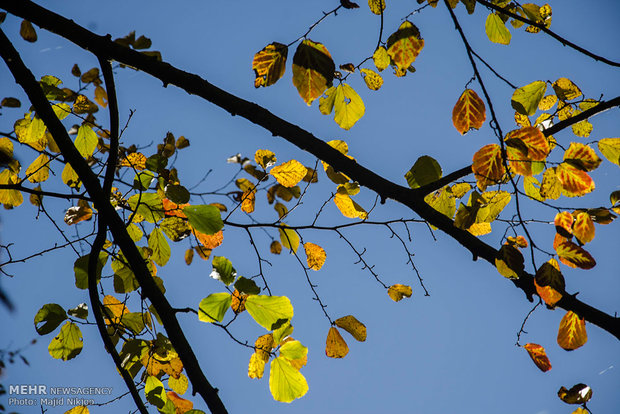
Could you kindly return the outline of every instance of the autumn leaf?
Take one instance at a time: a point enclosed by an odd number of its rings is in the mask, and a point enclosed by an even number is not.
[[[574,166],[585,171],[591,171],[597,168],[602,161],[591,147],[580,143],[572,142],[569,147],[565,152],[563,158],[564,161],[569,163]]]
[[[174,405],[176,414],[184,414],[189,411],[193,409],[193,402],[189,400],[180,397],[175,391],[169,391],[165,393],[169,401],[171,401]]]
[[[299,236],[296,231],[292,229],[288,229],[286,225],[283,224],[279,229],[280,239],[282,246],[288,249],[292,253],[296,252],[300,244],[300,240]]]
[[[485,24],[485,31],[490,41],[495,43],[507,45],[510,43],[511,37],[511,33],[506,27],[504,22],[501,18],[497,13],[491,13],[487,18]]]
[[[384,70],[389,66],[390,62],[390,57],[387,52],[386,48],[380,45],[373,54],[373,61],[378,71],[380,72]]]
[[[67,321],[62,327],[58,335],[53,338],[48,347],[48,351],[51,356],[56,359],[61,359],[65,361],[72,359],[81,353],[83,346],[83,338],[79,326],[72,322]]]
[[[130,167],[136,169],[137,171],[141,171],[145,169],[145,165],[147,160],[146,156],[138,152],[133,153],[129,154],[120,162],[120,166],[125,167]]]
[[[371,11],[373,13],[377,15],[381,15],[385,9],[386,7],[385,0],[368,0],[368,4]]]
[[[568,391],[563,385],[558,392],[558,397],[563,401],[568,404],[585,404],[591,399],[592,395],[592,389],[585,384],[581,383],[575,385]],[[585,414],[590,411],[583,410]],[[577,413],[576,410],[573,414]],[[582,414],[580,411],[578,414]]]
[[[49,177],[49,157],[44,154],[40,154],[29,166],[26,171],[26,175],[29,181],[33,183],[37,183],[46,181]]]
[[[490,185],[498,184],[502,179],[505,173],[505,168],[502,161],[501,152],[501,147],[497,144],[488,144],[476,152],[473,157],[472,171],[473,171],[477,180],[478,188],[483,191]]]
[[[326,254],[323,248],[313,243],[308,242],[304,244],[305,251],[307,258],[307,263],[309,268],[315,270],[319,271],[325,262],[326,258]]]
[[[325,93],[325,98],[321,97],[319,100],[320,103],[319,108],[324,115],[329,115],[333,110],[335,115],[334,120],[343,129],[348,130],[365,114],[365,107],[361,98],[354,89],[344,82],[336,87],[329,88]]]
[[[325,352],[328,357],[333,358],[343,358],[348,354],[349,350],[348,346],[345,341],[340,334],[337,328],[330,326],[326,340],[326,347]]]
[[[285,71],[287,54],[288,54],[288,47],[277,42],[273,42],[254,55],[252,65],[256,78],[254,84],[256,88],[263,86],[264,87],[275,84],[283,75]]]
[[[256,190],[254,189],[249,189],[243,192],[242,196],[241,210],[246,213],[248,213],[248,214],[253,212],[255,208],[255,204]]]
[[[486,118],[485,106],[484,103],[476,93],[476,92],[470,89],[466,89],[459,98],[453,109],[452,116],[452,120],[455,127],[460,134],[463,135],[471,129],[480,129]]]
[[[582,244],[585,244],[593,240],[595,236],[595,230],[594,223],[592,219],[588,213],[584,212],[579,212],[576,217],[575,221],[573,225],[573,233]]]
[[[357,341],[364,342],[367,336],[366,326],[351,315],[347,315],[336,320],[334,322],[337,326],[343,329],[352,335]]]
[[[540,102],[544,96],[547,86],[546,82],[542,81],[535,81],[518,89],[512,94],[511,105],[519,114],[532,116],[536,111]]]
[[[287,162],[275,167],[273,167],[269,173],[283,186],[289,188],[293,187],[299,183],[305,176],[307,171],[306,167],[302,165],[302,164],[295,160],[291,160]]]
[[[279,356],[271,362],[269,385],[271,393],[275,400],[282,402],[290,402],[305,395],[309,389],[305,377],[294,367],[289,359]]]
[[[334,77],[335,65],[327,48],[322,44],[305,39],[298,47],[293,58],[293,83],[303,100],[310,106],[314,100],[321,96],[325,90],[331,85]]]
[[[388,294],[393,301],[398,302],[404,298],[404,296],[408,298],[412,296],[412,289],[410,286],[399,284],[394,284],[388,288]]]
[[[556,80],[552,85],[553,88],[558,98],[564,101],[571,100],[575,99],[582,95],[581,91],[570,79],[562,77]]]
[[[362,68],[360,72],[368,88],[374,91],[379,90],[383,83],[383,78],[377,73],[370,69]]]
[[[507,243],[501,247],[495,260],[495,265],[499,273],[506,278],[514,279],[519,278],[519,276],[524,269],[524,259],[519,249]]]
[[[207,249],[212,250],[221,245],[223,241],[223,231],[221,230],[216,233],[212,235],[208,235],[200,232],[196,230],[193,230],[193,233],[200,243]]]
[[[620,138],[604,138],[598,141],[598,145],[599,151],[611,162],[619,166],[620,166]]]
[[[587,341],[587,335],[585,325],[585,319],[581,318],[575,313],[569,310],[561,320],[558,332],[557,341],[562,348],[568,351],[574,350],[584,345]]]
[[[262,378],[264,371],[265,364],[269,360],[271,351],[275,345],[272,334],[270,333],[260,336],[256,341],[254,347],[255,351],[250,360],[248,370],[248,376],[251,378]]]
[[[574,268],[578,267],[587,270],[593,268],[596,264],[596,262],[592,256],[584,249],[571,241],[565,241],[556,246],[556,251],[561,262],[570,267]]]
[[[31,22],[27,20],[22,20],[20,27],[20,36],[25,40],[32,43],[36,42],[38,38],[35,30]]]
[[[564,211],[556,214],[554,221],[555,228],[557,233],[566,238],[570,238],[572,234],[572,227],[574,219],[573,215],[566,211]]]
[[[263,169],[267,169],[275,164],[277,160],[275,155],[272,151],[268,150],[262,150],[260,149],[255,152],[255,160],[258,165],[260,165]]]
[[[556,176],[562,188],[562,193],[569,197],[579,197],[591,192],[595,189],[595,184],[591,177],[584,171],[575,167],[569,163],[563,162],[556,168]]]
[[[565,289],[565,282],[561,273],[557,267],[557,263],[552,258],[553,262],[549,261],[540,266],[536,273],[534,281],[537,293],[549,307],[554,307],[557,302],[561,299]]]
[[[401,70],[407,70],[411,64],[415,61],[420,52],[424,46],[424,41],[421,37],[418,28],[409,21],[404,21],[399,27],[397,31],[390,35],[387,42],[387,53],[396,67]]]
[[[525,344],[523,347],[528,353],[531,358],[536,365],[542,372],[548,372],[551,368],[551,364],[547,356],[544,348],[540,345],[532,343]]]
[[[425,155],[418,158],[409,171],[404,175],[410,188],[414,189],[431,183],[442,177],[442,170],[438,162],[434,158]]]
[[[340,211],[345,217],[352,218],[359,218],[363,220],[367,218],[368,214],[361,206],[351,199],[351,197],[344,191],[338,191],[334,197],[334,202]]]
[[[91,219],[93,212],[91,208],[87,205],[82,205],[70,207],[65,213],[64,220],[67,225],[72,225],[82,221],[89,220]]]

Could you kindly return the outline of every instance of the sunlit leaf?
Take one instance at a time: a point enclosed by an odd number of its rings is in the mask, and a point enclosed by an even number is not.
[[[592,219],[588,213],[584,212],[579,212],[576,217],[573,227],[573,233],[582,244],[588,243],[594,239],[595,235],[595,230],[594,223]]]
[[[537,293],[549,307],[554,307],[557,302],[561,299],[565,289],[565,281],[560,271],[551,262],[547,262],[540,266],[536,273],[535,280],[534,280]]]
[[[352,218],[359,218],[363,220],[367,218],[368,214],[361,206],[351,199],[351,198],[346,192],[346,190],[339,190],[334,197],[334,202],[340,211],[345,217]]]
[[[255,160],[258,165],[265,169],[269,168],[275,164],[277,160],[275,155],[272,151],[268,150],[262,150],[260,149],[255,152]]]
[[[405,175],[405,177],[410,188],[414,189],[431,183],[442,177],[442,170],[438,162],[434,158],[425,155],[418,158],[412,167]]]
[[[43,306],[36,314],[34,320],[35,329],[39,335],[44,335],[49,333],[56,329],[61,323],[67,319],[67,315],[64,309],[59,304],[51,303]]]
[[[491,13],[487,18],[485,24],[485,31],[490,41],[501,44],[508,45],[511,39],[511,33],[506,27],[504,22],[499,15],[495,13]]]
[[[586,171],[591,171],[597,168],[602,161],[591,147],[580,143],[572,142],[564,154],[563,160],[568,162],[574,166]]]
[[[556,80],[552,85],[553,88],[558,98],[564,101],[571,100],[575,99],[583,95],[580,89],[569,79],[563,77]]]
[[[390,57],[387,52],[386,48],[380,45],[373,54],[373,61],[376,67],[380,72],[384,70],[389,66],[390,62]]]
[[[82,221],[88,220],[92,217],[93,211],[88,205],[81,205],[79,206],[74,206],[69,208],[65,213],[64,220],[67,225],[72,225],[78,223]]]
[[[275,167],[273,167],[269,173],[270,174],[275,177],[278,182],[285,187],[291,188],[295,186],[305,177],[307,170],[305,166],[299,162],[294,159]]]
[[[214,293],[201,300],[199,304],[198,317],[200,321],[211,323],[214,322],[221,322],[231,304],[232,300],[231,294],[226,292],[221,293]]]
[[[408,21],[404,21],[399,27],[397,31],[390,35],[387,41],[387,53],[391,59],[392,63],[400,70],[407,70],[417,57],[424,46],[424,42],[417,27]]]
[[[252,65],[256,78],[254,84],[256,88],[263,86],[270,86],[277,82],[283,75],[285,71],[287,54],[288,54],[288,47],[277,42],[273,42],[254,55]]]
[[[155,223],[164,218],[164,211],[161,196],[157,193],[142,193],[140,194],[136,194],[129,198],[128,201],[129,206],[147,221],[151,223]]]
[[[152,375],[149,375],[146,379],[144,388],[145,396],[146,400],[151,404],[159,408],[163,408],[166,403],[167,399],[166,393],[163,384],[159,379]]]
[[[499,273],[504,277],[512,279],[519,278],[519,275],[524,271],[524,259],[519,249],[509,244],[504,244],[500,249],[496,258],[495,259],[495,265]]]
[[[543,97],[539,103],[538,108],[539,110],[544,111],[551,109],[557,102],[557,96],[552,94],[553,95],[548,95]]]
[[[368,4],[371,11],[373,13],[377,15],[381,15],[385,9],[386,5],[384,0],[368,0]]]
[[[269,383],[270,390],[275,400],[282,402],[290,402],[305,395],[308,390],[308,385],[305,378],[291,363],[287,358],[281,356],[274,359],[271,363]]]
[[[501,152],[501,147],[497,144],[488,144],[476,152],[473,157],[472,171],[473,171],[477,180],[477,186],[482,192],[486,189],[488,185],[493,185],[499,183],[505,174],[505,168],[502,161]]]
[[[336,87],[334,102],[334,111],[335,115],[334,120],[343,129],[348,130],[365,114],[365,106],[361,98],[354,89],[345,83],[342,83]]]
[[[277,328],[281,324],[291,319],[294,314],[293,308],[288,298],[283,296],[249,295],[245,302],[246,309],[255,321],[266,329],[270,331]]]
[[[590,135],[593,130],[593,126],[587,119],[578,122],[570,126],[573,132],[576,136],[585,138],[590,136]],[[578,115],[582,111],[577,111],[572,115],[574,116]]]
[[[561,321],[558,332],[557,341],[562,348],[568,351],[574,350],[584,345],[587,341],[587,335],[585,325],[585,320],[572,311],[568,311]]]
[[[283,224],[279,229],[280,240],[283,247],[287,249],[292,253],[296,252],[299,246],[300,242],[299,236],[295,230],[287,228],[286,225]]]
[[[49,157],[44,154],[40,154],[30,165],[26,171],[26,175],[29,181],[33,183],[37,183],[46,181],[49,177]]]
[[[323,44],[314,42],[306,38],[298,47],[293,58],[293,83],[303,100],[310,106],[314,100],[321,96],[327,87],[331,86],[334,75],[335,65],[328,50]]]
[[[175,414],[184,414],[188,412],[193,409],[193,402],[189,400],[180,397],[173,391],[169,391],[165,393],[169,401],[170,401],[174,404],[175,410]]]
[[[452,112],[452,120],[455,127],[460,134],[463,135],[471,129],[480,129],[486,118],[485,104],[476,93],[476,92],[470,89],[466,89],[462,94],[455,105]]]
[[[383,78],[378,74],[372,70],[363,67],[360,71],[367,87],[372,90],[375,91],[380,89],[383,83]]]
[[[598,148],[601,153],[611,162],[615,164],[620,166],[620,138],[604,138],[598,141]]]
[[[592,389],[585,384],[581,383],[575,385],[568,391],[563,385],[558,392],[558,395],[561,400],[568,404],[585,404],[591,399],[592,395]],[[590,411],[582,410],[586,412]],[[573,414],[577,413],[575,411]]]
[[[151,259],[160,266],[163,266],[167,263],[171,256],[171,250],[169,245],[160,229],[156,227],[152,231],[148,239],[148,245],[152,252]]]
[[[349,333],[358,341],[363,342],[366,340],[367,334],[366,326],[351,315],[347,315],[336,320],[334,322],[337,326],[343,329]]]
[[[83,340],[80,328],[74,322],[67,321],[62,327],[59,333],[51,342],[48,347],[48,351],[51,356],[56,359],[61,359],[65,361],[72,359],[81,353],[83,346]]]
[[[295,360],[304,358],[308,352],[308,348],[302,345],[301,342],[294,340],[284,343],[280,348],[280,356],[284,357],[290,360]]]
[[[210,275],[210,277],[217,280],[221,280],[224,284],[228,286],[236,279],[237,273],[230,260],[225,257],[221,256],[215,256],[212,261],[213,269]]]
[[[563,161],[556,169],[556,176],[562,187],[562,193],[569,197],[575,197],[582,196],[594,190],[595,184],[591,177],[584,171],[575,167],[569,163]]]
[[[387,292],[390,297],[393,301],[397,302],[401,300],[405,297],[410,298],[412,295],[412,289],[410,286],[399,284],[394,284],[388,288]]]
[[[570,267],[576,268],[576,267],[587,270],[593,268],[596,264],[596,262],[592,256],[584,249],[571,241],[565,241],[556,246],[556,251],[561,262]]]
[[[556,200],[561,196],[562,190],[562,185],[557,177],[556,172],[556,167],[552,168],[548,168],[543,174],[543,177],[540,189],[540,195],[547,199],[551,199]]]
[[[254,189],[245,190],[241,197],[242,198],[241,209],[244,212],[249,214],[253,212],[255,208],[255,204],[256,192]]]
[[[540,345],[532,343],[525,344],[523,347],[528,353],[531,358],[536,365],[542,372],[548,372],[551,368],[551,364],[547,356],[544,348]]]
[[[536,111],[540,102],[545,94],[547,86],[546,82],[542,81],[535,81],[518,89],[512,94],[511,105],[519,114],[532,116]]]
[[[180,374],[178,379],[171,376],[168,379],[168,385],[172,390],[178,394],[183,395],[187,391],[189,383],[188,378],[184,374]]]
[[[191,226],[198,231],[207,235],[212,235],[220,231],[224,226],[219,209],[217,207],[210,205],[193,205],[182,208],[184,214],[186,214]]]
[[[348,354],[349,350],[348,346],[345,341],[340,334],[337,328],[330,326],[326,340],[326,347],[325,352],[328,357],[333,358],[343,358]]]
[[[309,268],[315,270],[319,271],[325,262],[326,258],[326,254],[323,248],[313,243],[308,242],[304,244],[305,251],[307,258],[307,263]]]
[[[4,205],[6,209],[7,208],[17,207],[23,203],[23,197],[20,191],[12,189],[0,189],[0,203]],[[0,174],[0,184],[18,184],[20,180],[17,175],[8,169],[4,169]]]
[[[126,167],[131,167],[137,170],[137,171],[141,171],[145,169],[145,165],[147,160],[146,156],[138,152],[133,152],[135,153],[128,154],[126,158],[122,159],[119,166]]]

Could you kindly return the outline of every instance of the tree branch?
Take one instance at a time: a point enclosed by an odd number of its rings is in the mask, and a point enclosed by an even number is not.
[[[0,189],[10,190],[8,189],[16,190],[39,196],[46,196],[70,200],[73,199],[80,199],[90,201],[90,198],[89,198],[83,194],[66,194],[33,189],[26,187],[24,187],[20,184],[0,184]]]

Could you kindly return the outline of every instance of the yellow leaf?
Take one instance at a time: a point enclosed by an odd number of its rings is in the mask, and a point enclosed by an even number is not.
[[[280,239],[282,246],[290,250],[291,253],[295,253],[299,247],[300,241],[299,236],[295,230],[286,228],[286,225],[283,224],[279,229]]]
[[[368,88],[375,91],[380,89],[383,83],[383,78],[377,73],[370,69],[363,68],[360,71],[366,84]]]
[[[334,102],[335,121],[343,129],[348,130],[365,114],[365,106],[361,98],[354,89],[345,83],[341,83],[336,89],[336,92]]]
[[[168,385],[172,390],[178,394],[183,395],[187,391],[188,387],[188,379],[184,374],[180,374],[179,378],[175,378],[171,376],[168,379]]]
[[[284,163],[279,166],[273,167],[269,173],[283,186],[289,188],[296,186],[306,175],[307,171],[306,167],[302,164],[295,160],[291,160],[285,163]]]
[[[543,174],[543,179],[541,185],[540,191],[540,195],[545,198],[550,199],[556,200],[560,197],[562,190],[562,186],[556,174],[556,167],[545,170]]]
[[[516,110],[514,116],[515,122],[516,124],[522,127],[531,126],[531,122],[528,116],[520,113]]]
[[[93,103],[84,95],[81,94],[76,97],[76,99],[73,104],[73,111],[77,114],[93,113],[98,111],[97,105]]]
[[[273,241],[270,245],[270,252],[274,254],[280,254],[282,250],[282,246],[280,242],[278,241]]]
[[[490,223],[486,222],[483,222],[479,223],[475,223],[470,226],[467,230],[468,231],[475,236],[480,236],[485,235],[491,233],[492,229]]]
[[[544,97],[543,97],[539,103],[538,105],[538,109],[542,111],[545,111],[550,109],[556,104],[558,100],[556,95],[548,95]]]
[[[551,365],[544,348],[540,345],[531,343],[524,345],[523,347],[528,353],[531,358],[536,365],[542,372],[546,372],[551,369]]]
[[[485,105],[476,92],[470,89],[466,89],[459,98],[453,109],[452,116],[452,120],[455,127],[460,134],[463,135],[471,129],[480,129],[486,118]]]
[[[552,85],[553,88],[558,98],[564,101],[576,99],[583,94],[580,90],[570,79],[562,77],[556,80]]]
[[[305,395],[308,390],[308,385],[305,378],[291,363],[291,361],[283,357],[277,357],[272,361],[270,374],[269,385],[271,393],[275,400],[282,402],[290,402]]]
[[[521,114],[530,116],[534,114],[538,107],[539,103],[543,98],[547,88],[546,82],[542,81],[535,81],[515,90],[511,99],[511,105],[515,110]]]
[[[95,87],[94,98],[95,100],[101,107],[106,108],[108,104],[108,98],[106,90],[102,87],[100,86]]]
[[[606,138],[599,140],[598,145],[599,151],[611,162],[615,164],[620,166],[620,138]]]
[[[326,254],[323,248],[313,243],[308,242],[304,244],[305,251],[307,258],[307,263],[309,268],[315,270],[319,271],[325,262],[326,258]]]
[[[250,359],[248,370],[248,376],[251,378],[262,378],[264,371],[265,364],[269,360],[271,351],[275,345],[273,339],[273,335],[271,333],[260,336],[256,341],[254,346],[255,352]]]
[[[31,22],[27,20],[22,20],[20,27],[20,36],[25,40],[32,43],[37,41],[37,35],[35,30]]]
[[[365,325],[359,321],[352,315],[348,315],[335,320],[334,322],[337,326],[343,329],[352,335],[357,341],[364,342],[367,337],[367,331]]]
[[[386,7],[385,0],[368,0],[368,4],[371,11],[373,13],[377,15],[381,15],[385,9]]]
[[[390,58],[385,47],[381,46],[374,51],[373,56],[373,61],[378,71],[380,72],[384,70],[389,66],[390,62]]]
[[[305,39],[298,47],[293,58],[293,83],[303,100],[310,106],[314,100],[321,96],[327,87],[331,85],[334,77],[335,65],[327,48],[322,44]]]
[[[348,346],[345,341],[340,334],[337,328],[333,327],[330,327],[326,340],[326,347],[325,352],[328,357],[333,358],[343,358],[348,354],[349,350]]]
[[[519,249],[509,244],[504,244],[500,249],[496,258],[495,261],[496,268],[501,275],[510,279],[518,279],[520,274],[524,269],[524,259]]]
[[[587,341],[587,335],[585,325],[585,319],[581,318],[575,313],[569,310],[561,320],[558,332],[557,341],[561,348],[569,351],[574,350],[584,345]]]
[[[40,140],[44,139],[45,135],[46,127],[42,120],[37,115],[31,115],[32,118],[26,117],[15,122],[14,129],[19,142],[31,145],[37,144]]]
[[[591,147],[580,143],[572,142],[564,154],[563,160],[568,162],[581,169],[587,171],[591,171],[597,168],[602,161]]]
[[[573,233],[582,244],[585,244],[593,240],[595,236],[595,230],[594,223],[592,219],[588,213],[584,212],[581,212],[577,214],[573,227]]]
[[[412,295],[412,289],[410,286],[399,284],[394,284],[388,288],[388,294],[393,301],[397,302],[401,300],[405,297],[410,298]]]
[[[473,171],[477,180],[477,185],[480,190],[483,191],[490,185],[498,184],[505,174],[505,170],[501,156],[501,147],[497,144],[488,144],[476,152],[473,157],[472,171]]]
[[[253,189],[247,189],[242,195],[242,197],[241,210],[248,214],[253,212],[255,207],[255,203],[256,191]]]
[[[252,65],[252,69],[254,70],[256,78],[254,84],[256,88],[263,86],[264,87],[272,85],[278,81],[283,75],[285,71],[288,48],[287,46],[276,42],[273,42],[254,55]]]
[[[123,159],[120,163],[120,167],[131,167],[137,170],[137,171],[141,171],[145,169],[145,165],[147,160],[146,156],[138,152],[133,152],[135,153],[128,154],[126,158]]]
[[[89,414],[89,410],[87,406],[76,406],[65,412],[64,414]]]
[[[563,194],[569,197],[575,197],[582,196],[589,193],[595,189],[595,184],[591,177],[586,172],[571,165],[563,161],[556,169],[556,175],[561,185]]]
[[[263,168],[266,169],[270,167],[275,164],[277,160],[275,155],[272,151],[268,150],[260,150],[260,149],[255,152],[255,162]]]
[[[564,101],[560,101],[558,104],[558,110],[557,114],[560,121],[563,121],[573,116],[574,109],[573,108],[570,104],[565,103]]]
[[[30,165],[26,171],[26,175],[29,181],[33,183],[37,183],[46,181],[49,177],[49,159],[47,155],[41,153]]]
[[[10,208],[20,206],[23,202],[23,197],[20,191],[12,189],[0,189],[0,204],[3,204],[5,208]],[[20,180],[17,175],[8,169],[4,169],[0,174],[0,184],[18,184]]]
[[[587,120],[583,120],[579,122],[572,125],[571,128],[574,134],[579,137],[589,137],[593,129],[593,125]],[[574,116],[578,115],[582,111],[577,111],[572,115]]]
[[[490,41],[500,44],[509,45],[511,38],[511,33],[506,27],[504,22],[499,15],[495,13],[491,13],[487,18],[485,24],[485,31]]]
[[[338,208],[345,217],[352,218],[359,218],[363,220],[367,218],[368,214],[365,210],[354,201],[353,201],[349,195],[345,192],[338,191],[334,198],[334,202]]]
[[[407,70],[411,64],[415,61],[420,52],[424,46],[424,42],[417,27],[408,21],[404,21],[399,27],[398,30],[389,37],[387,43],[387,53],[396,67],[401,70]]]

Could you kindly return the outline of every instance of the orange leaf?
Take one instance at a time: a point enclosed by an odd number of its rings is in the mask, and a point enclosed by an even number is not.
[[[223,232],[222,230],[212,235],[207,235],[198,231],[193,228],[193,233],[201,244],[203,244],[204,248],[211,250],[221,245],[223,241]]]
[[[585,319],[581,318],[572,311],[568,311],[562,319],[560,323],[557,339],[558,344],[564,349],[569,351],[574,350],[584,345],[587,341],[587,335],[585,327]]]
[[[340,334],[337,328],[333,327],[330,327],[326,340],[326,355],[331,358],[342,358],[348,354],[349,350],[348,346],[345,341]]]
[[[545,262],[537,271],[534,281],[537,293],[549,307],[554,307],[557,302],[562,298],[562,294],[565,290],[565,282],[563,276],[557,267],[557,262],[553,261]]]
[[[137,171],[141,171],[145,169],[145,165],[147,160],[146,156],[138,152],[133,152],[135,153],[128,154],[126,158],[125,158],[120,162],[120,166],[125,167],[134,167]]]
[[[72,225],[86,220],[90,220],[93,212],[91,208],[87,205],[82,205],[78,206],[74,206],[69,208],[65,213],[64,220],[67,225]]]
[[[293,83],[303,100],[310,106],[314,100],[321,96],[328,86],[331,86],[333,80],[335,69],[335,65],[329,52],[323,44],[306,39],[298,47],[293,58],[293,63],[292,67],[293,75]]]
[[[582,196],[594,190],[595,186],[594,182],[590,176],[585,172],[565,162],[563,162],[557,167],[556,172],[557,177],[562,187],[564,195],[571,197]]]
[[[529,355],[536,365],[542,372],[546,372],[551,369],[551,365],[544,348],[541,345],[530,343],[527,344],[522,347],[527,351]]]
[[[262,378],[264,371],[265,363],[269,360],[271,351],[275,345],[272,334],[270,333],[261,336],[256,341],[254,347],[255,351],[250,360],[248,371],[248,376],[251,378]]]
[[[477,180],[478,187],[482,192],[486,189],[488,185],[493,185],[500,182],[505,173],[505,169],[502,161],[501,152],[501,147],[497,144],[488,144],[476,152],[473,157],[472,171],[473,171]]]
[[[564,212],[557,213],[554,220],[555,227],[557,233],[566,238],[570,238],[572,234],[572,227],[574,218],[569,212],[563,211]]]
[[[519,249],[507,243],[501,247],[495,260],[495,265],[498,272],[507,278],[519,278],[520,273],[524,270],[524,259]]]
[[[549,308],[553,308],[558,301],[562,298],[562,294],[558,292],[550,286],[539,286],[535,279],[534,281],[535,287],[537,293]]]
[[[323,248],[313,243],[308,242],[304,244],[305,251],[307,258],[307,263],[309,268],[315,270],[319,271],[325,262],[326,258],[326,254]]]
[[[241,313],[246,310],[245,309],[245,302],[248,296],[249,295],[243,294],[241,294],[236,288],[232,294],[232,296],[231,309],[237,314]]]
[[[595,259],[585,250],[571,241],[566,241],[561,243],[557,246],[556,251],[561,262],[570,267],[578,267],[585,270],[593,268],[596,264]]]
[[[509,236],[507,240],[509,244],[524,248],[528,247],[528,241],[523,236],[519,236],[515,237]]]
[[[572,142],[564,154],[563,160],[567,161],[577,167],[586,171],[591,171],[597,168],[602,161],[591,147],[580,143]]]
[[[401,24],[396,32],[389,36],[387,43],[387,52],[395,65],[402,71],[406,70],[414,61],[424,46],[424,41],[421,37],[418,28],[409,21],[406,21]]]
[[[175,407],[176,414],[183,414],[193,409],[193,402],[189,400],[182,398],[177,394],[173,391],[168,391],[166,394],[168,399],[172,401]]]
[[[583,244],[587,243],[593,240],[595,236],[595,230],[594,223],[592,219],[588,213],[584,212],[578,213],[575,221],[573,225],[573,232],[579,241]]]
[[[549,145],[547,140],[541,131],[535,127],[524,127],[517,130],[514,130],[508,133],[505,139],[508,143],[512,138],[520,141],[526,149],[526,154],[527,158],[533,161],[542,161],[546,159],[550,151]]]
[[[255,72],[256,78],[254,84],[256,88],[263,86],[269,86],[277,82],[283,75],[285,71],[288,48],[287,46],[276,42],[273,42],[254,55],[252,64],[252,68]]]
[[[295,160],[291,160],[287,162],[275,167],[271,168],[270,174],[275,177],[278,182],[283,186],[289,188],[293,187],[299,183],[307,174],[307,168],[297,161]]]
[[[466,89],[462,94],[453,109],[452,116],[452,120],[455,127],[460,134],[463,135],[471,129],[479,129],[483,124],[486,118],[485,107],[483,102],[476,92],[470,89]]]
[[[338,319],[334,321],[337,326],[345,330],[353,336],[357,341],[364,342],[367,337],[367,331],[365,325],[358,321],[355,317],[351,315],[347,315]]]
[[[509,145],[506,148],[507,156],[510,166],[516,174],[519,174],[528,177],[534,175],[532,169],[532,165],[533,161],[527,157],[526,153],[519,148]]]
[[[241,210],[248,214],[253,212],[255,208],[255,197],[256,192],[255,189],[249,189],[245,191],[244,192],[242,196]]]
[[[388,288],[388,294],[393,301],[397,302],[401,300],[405,297],[409,298],[412,294],[412,289],[410,286],[399,284],[394,284]]]
[[[188,218],[182,210],[185,207],[191,205],[187,203],[185,204],[177,204],[173,202],[166,198],[165,197],[162,201],[165,216],[176,216],[182,218]]]

